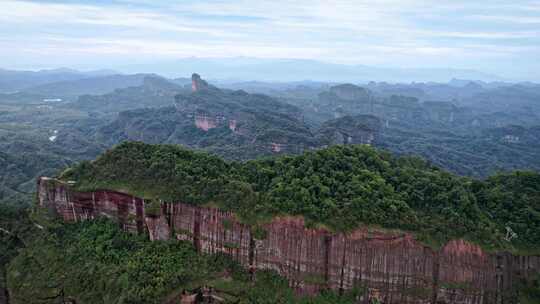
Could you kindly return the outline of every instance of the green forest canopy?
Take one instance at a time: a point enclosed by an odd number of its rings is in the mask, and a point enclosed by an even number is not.
[[[243,221],[251,221],[280,214],[302,215],[310,225],[323,225],[337,231],[349,231],[363,224],[413,231],[421,241],[438,246],[452,238],[465,238],[475,242],[487,249],[507,249],[529,253],[538,251],[540,240],[540,173],[519,171],[495,175],[483,181],[457,176],[435,167],[416,157],[396,157],[387,152],[363,145],[336,146],[299,155],[240,162],[228,162],[206,153],[190,151],[176,145],[150,145],[138,142],[125,142],[108,151],[93,162],[83,162],[65,171],[59,178],[77,181],[75,188],[82,191],[101,189],[118,190],[151,199],[160,199],[172,202],[184,202],[198,205],[209,204],[236,212]],[[508,241],[507,226],[518,236]]]

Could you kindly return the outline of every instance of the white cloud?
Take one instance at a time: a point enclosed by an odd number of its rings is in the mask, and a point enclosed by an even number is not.
[[[468,18],[479,20],[490,21],[494,21],[510,23],[521,24],[540,24],[540,16],[535,17],[523,16],[500,15],[472,15]]]
[[[299,0],[293,1],[278,0],[270,1],[245,0],[199,1],[163,4],[158,1],[126,0],[126,5],[105,5],[43,3],[8,0],[0,0],[0,43],[3,48],[0,54],[21,55],[13,50],[24,48],[24,54],[38,53],[42,56],[61,53],[86,58],[90,56],[122,56],[133,58],[144,56],[187,57],[191,56],[210,57],[227,57],[232,56],[298,58],[318,59],[324,61],[358,63],[393,63],[422,64],[443,62],[442,58],[474,65],[486,58],[501,58],[509,60],[538,47],[540,36],[540,16],[533,14],[540,5],[538,1],[517,1],[513,3],[494,1],[481,3],[462,0],[448,1],[411,0],[351,1],[340,0],[328,1]],[[137,5],[139,1],[150,5]],[[499,14],[511,10],[507,15]],[[514,26],[500,26],[507,23]]]
[[[36,47],[23,48],[22,51],[30,51],[45,54],[49,52],[71,54],[75,53],[86,54],[115,55],[121,55],[136,54],[140,56],[157,55],[168,57],[189,57],[195,54],[203,54],[209,57],[223,57],[224,53],[234,56],[250,56],[254,54],[262,58],[298,58],[302,57],[311,58],[317,58],[323,54],[322,50],[316,48],[302,47],[276,47],[257,44],[230,45],[217,42],[215,43],[195,44],[187,42],[179,42],[153,39],[144,41],[133,39],[91,38],[86,39],[54,37],[48,37],[49,43],[45,43]]]
[[[63,24],[72,25],[102,25],[140,29],[147,31],[162,31],[183,32],[200,33],[212,35],[225,35],[228,33],[218,29],[187,25],[186,23],[165,14],[153,12],[149,12],[134,10],[128,10],[118,7],[102,7],[87,5],[74,5],[62,4],[40,3],[8,0],[0,4],[1,13],[0,18],[0,22],[23,23],[33,23],[45,25],[56,26]]]
[[[529,38],[540,37],[540,31],[518,31],[496,32],[455,32],[450,31],[446,32],[429,32],[433,36],[445,37],[456,38],[463,38],[486,39],[514,39]]]

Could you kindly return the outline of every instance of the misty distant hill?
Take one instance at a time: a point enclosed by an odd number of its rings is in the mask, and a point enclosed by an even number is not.
[[[108,93],[113,91],[116,89],[142,85],[145,78],[151,74],[145,74],[123,75],[115,74],[117,75],[109,75],[87,78],[63,81],[44,84],[28,88],[23,91],[34,94],[43,95],[50,97],[69,96],[76,96],[88,94],[98,95]]]
[[[465,69],[425,68],[392,68],[374,67],[362,65],[350,65],[327,63],[313,60],[297,59],[264,59],[241,57],[234,58],[187,58],[171,61],[125,66],[117,68],[123,72],[132,73],[154,72],[169,77],[174,77],[191,73],[195,70],[211,79],[249,80],[266,81],[295,81],[306,80],[336,82],[360,82],[377,81],[400,82],[425,81],[447,82],[453,79],[465,79],[489,81],[502,81],[501,77],[473,70]]]
[[[20,71],[0,69],[0,92],[7,93],[13,92],[24,89],[49,83],[68,81],[114,74],[115,72],[107,70],[100,70],[85,72],[63,68],[58,69],[33,71]]]
[[[76,102],[69,104],[75,108],[86,111],[96,112],[111,113],[139,108],[168,106],[174,104],[174,96],[180,93],[190,92],[186,86],[189,82],[178,79],[173,82],[157,75],[141,74],[128,76],[113,75],[115,82],[111,82],[111,85],[117,85],[119,88],[112,88],[111,92],[104,94],[86,94],[80,95]],[[126,86],[131,82],[136,84],[132,86]],[[104,89],[107,87],[103,86],[94,88]],[[96,84],[102,84],[101,81],[96,81]],[[83,84],[87,80],[81,80]]]

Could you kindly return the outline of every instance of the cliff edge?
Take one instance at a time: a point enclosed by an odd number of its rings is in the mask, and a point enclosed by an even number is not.
[[[437,251],[415,240],[413,234],[376,229],[360,228],[348,233],[334,233],[324,229],[307,228],[301,217],[277,217],[255,229],[238,221],[233,213],[211,208],[193,206],[181,202],[156,204],[128,194],[112,191],[77,192],[67,183],[59,180],[43,177],[38,180],[38,204],[56,213],[66,222],[75,222],[104,216],[116,220],[125,231],[149,235],[152,240],[174,239],[191,241],[199,252],[213,253],[224,252],[254,272],[259,269],[273,269],[289,280],[290,285],[303,294],[314,294],[324,289],[345,290],[360,286],[366,290],[361,303],[370,303],[374,298],[383,303],[457,303],[470,304],[493,303],[517,303],[518,283],[522,280],[540,271],[540,256],[516,256],[509,253],[487,253],[478,246],[463,240],[452,240]]]

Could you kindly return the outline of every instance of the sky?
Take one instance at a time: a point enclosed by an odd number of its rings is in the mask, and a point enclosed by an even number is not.
[[[509,79],[540,81],[540,0],[499,1],[495,0],[432,0],[391,0],[319,1],[313,0],[273,1],[243,0],[236,1],[220,0],[211,1],[107,0],[79,1],[57,0],[24,1],[0,0],[0,68],[27,69],[66,67],[89,69],[112,68],[128,64],[171,60],[190,57],[217,58],[240,57],[269,58],[301,58],[333,63],[356,64],[380,67],[449,68],[472,69],[501,76]]]

